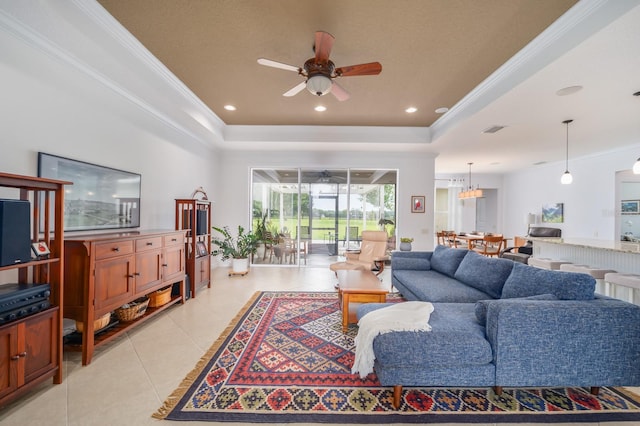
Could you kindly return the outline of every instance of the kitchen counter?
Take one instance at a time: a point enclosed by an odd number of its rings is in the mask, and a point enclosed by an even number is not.
[[[569,238],[543,238],[529,237],[526,239],[536,242],[543,242],[547,244],[556,244],[580,247],[623,252],[640,253],[640,243],[637,242],[623,241],[599,240],[595,239]]]
[[[569,261],[575,264],[587,265],[594,268],[611,269],[623,273],[631,273],[640,274],[640,244],[635,242],[572,238],[534,238],[527,238],[533,242],[533,257],[548,258]]]

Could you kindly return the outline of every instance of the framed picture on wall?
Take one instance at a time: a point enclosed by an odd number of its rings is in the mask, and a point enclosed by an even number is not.
[[[621,203],[621,214],[625,215],[636,214],[640,214],[640,200],[622,200]]]
[[[412,196],[411,199],[411,209],[412,213],[424,213],[425,211],[425,196]]]
[[[554,203],[552,204],[544,204],[542,207],[542,222],[547,223],[563,223],[564,218],[563,211],[563,203]]]

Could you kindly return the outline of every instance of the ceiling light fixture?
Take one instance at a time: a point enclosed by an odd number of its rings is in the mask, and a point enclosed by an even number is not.
[[[411,113],[409,114],[417,112],[417,108],[415,107],[409,107],[404,111],[407,113]]]
[[[317,106],[313,109],[318,112],[323,112],[327,110],[328,109],[324,106],[320,105]]]
[[[569,125],[573,120],[571,119],[567,119],[569,120],[564,120],[563,122],[566,126],[566,164],[565,171],[561,178],[561,183],[566,185],[572,183],[573,179],[571,174],[568,170],[568,157],[569,135]]]
[[[499,125],[493,125],[483,130],[482,133],[491,134],[496,133],[501,130],[505,128],[507,126]]]
[[[331,78],[328,77],[322,74],[317,74],[308,78],[306,85],[307,90],[313,94],[319,96],[325,95],[331,91],[332,83]]]
[[[439,114],[443,114],[449,111],[450,110],[446,107],[440,107],[435,110],[435,113]]]
[[[229,104],[224,106],[224,109],[228,111],[235,111],[237,108],[234,106]]]
[[[474,190],[471,184],[471,167],[474,163],[470,162],[466,164],[470,165],[469,166],[469,185],[467,190],[463,191],[458,194],[458,198],[461,199],[482,198],[483,196],[483,191],[477,187]]]
[[[632,169],[634,174],[640,174],[640,158],[638,158],[634,165]],[[637,96],[636,97],[640,96],[640,91],[636,91],[638,92],[633,93],[633,96]]]
[[[558,96],[564,96],[571,95],[583,89],[583,86],[577,85],[573,86],[571,86],[560,89],[556,92],[557,97]]]

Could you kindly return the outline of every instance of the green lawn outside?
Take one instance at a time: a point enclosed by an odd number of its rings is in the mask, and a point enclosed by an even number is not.
[[[316,240],[323,240],[328,237],[328,232],[335,233],[335,220],[332,218],[313,218],[313,227],[311,239]],[[279,233],[286,228],[290,232],[292,237],[296,237],[297,233],[296,229],[297,221],[294,217],[281,222],[279,219],[272,219],[267,229],[274,230],[277,228]],[[347,224],[347,219],[339,219],[338,224],[338,239],[343,240]],[[365,230],[380,230],[377,220],[367,220]],[[351,220],[351,226],[358,226],[358,235],[361,235],[362,229],[362,220]],[[308,226],[309,222],[308,218],[303,218],[300,226]],[[257,219],[254,219],[253,227],[256,228]],[[325,229],[316,229],[318,228],[327,228]]]

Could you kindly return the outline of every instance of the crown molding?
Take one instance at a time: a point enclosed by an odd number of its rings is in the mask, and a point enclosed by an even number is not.
[[[0,29],[34,49],[60,63],[76,70],[92,79],[150,115],[167,127],[190,139],[210,148],[222,139],[224,123],[214,114],[181,82],[110,15],[98,3],[78,0],[72,0],[64,7],[56,8],[56,12],[64,13],[69,22],[75,23],[79,26],[87,24],[77,19],[87,18],[91,20],[90,26],[96,31],[104,33],[141,62],[153,73],[160,76],[169,89],[187,101],[196,113],[190,116],[188,122],[182,122],[175,119],[104,73],[90,63],[74,54],[71,47],[64,44],[69,41],[68,33],[50,26],[38,25],[39,20],[52,18],[45,15],[46,10],[35,10],[27,4],[19,2],[5,6],[0,11]],[[185,141],[172,141],[181,145]]]
[[[375,150],[395,150],[408,145],[427,147],[431,141],[431,130],[427,127],[393,127],[371,126],[276,126],[228,125],[225,129],[224,139],[226,149],[243,149],[243,143],[258,147],[262,144],[276,144],[280,148],[294,143],[297,150],[315,150],[319,149],[348,150],[363,143],[370,144],[369,148],[376,146]]]
[[[639,1],[595,0],[580,0],[569,10],[471,91],[431,126],[433,141],[437,140],[457,124],[475,114],[507,92],[530,77],[596,32],[638,5]]]

